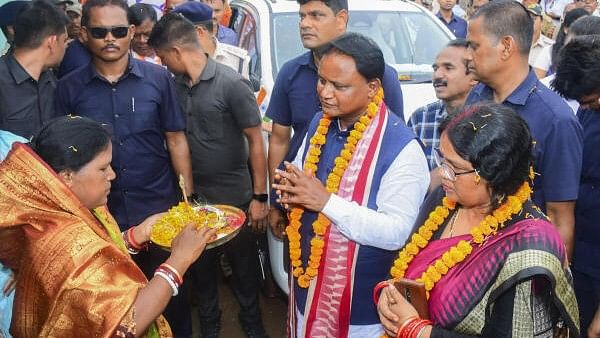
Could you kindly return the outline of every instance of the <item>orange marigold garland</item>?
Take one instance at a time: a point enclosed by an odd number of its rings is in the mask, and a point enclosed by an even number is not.
[[[325,215],[319,213],[312,225],[314,236],[311,240],[309,261],[306,268],[302,266],[301,255],[301,236],[300,232],[301,220],[304,210],[296,207],[292,209],[289,215],[289,225],[285,228],[290,244],[289,252],[293,271],[293,276],[297,278],[298,285],[303,288],[308,288],[312,279],[317,276],[325,244],[324,236],[331,222]],[[335,160],[335,166],[326,179],[326,188],[329,193],[337,193],[341,180],[358,144],[367,128],[376,115],[383,100],[383,92],[381,88],[370,102],[366,111],[354,125],[354,129],[350,132],[343,149]],[[332,119],[324,112],[315,133],[311,138],[304,166],[304,172],[314,176],[317,171],[321,153],[321,148],[326,144],[326,137]]]
[[[506,201],[481,221],[479,225],[471,229],[472,238],[470,241],[462,240],[456,245],[452,247],[426,269],[416,281],[424,283],[428,295],[435,285],[448,271],[465,259],[473,251],[473,244],[482,245],[487,238],[496,234],[498,230],[504,227],[504,223],[509,220],[515,215],[521,212],[524,203],[531,197],[532,191],[528,182],[524,182],[515,194],[508,197]],[[403,278],[410,263],[420,250],[427,246],[433,234],[450,214],[449,210],[455,210],[455,204],[446,197],[442,202],[442,206],[438,206],[435,210],[431,212],[428,218],[416,233],[412,235],[410,242],[401,250],[390,271],[391,275],[394,279]]]

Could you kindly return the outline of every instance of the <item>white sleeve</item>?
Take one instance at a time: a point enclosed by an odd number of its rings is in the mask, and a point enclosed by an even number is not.
[[[376,198],[377,210],[373,210],[346,200],[333,193],[322,211],[335,225],[344,236],[362,245],[367,245],[388,250],[395,250],[401,248],[404,244],[411,231],[420,207],[428,188],[430,179],[428,166],[424,153],[416,140],[412,140],[400,152],[382,178]]]
[[[554,3],[547,11],[557,16],[562,17],[564,14],[564,10],[567,4],[568,4],[573,1],[569,0],[556,0]]]
[[[293,161],[292,160],[292,164],[301,170],[303,170],[303,158],[305,150],[306,140],[308,136],[305,134],[300,147]]]
[[[536,68],[546,71],[550,68],[551,64],[551,56],[552,46],[545,46],[538,54],[532,65],[535,69]]]

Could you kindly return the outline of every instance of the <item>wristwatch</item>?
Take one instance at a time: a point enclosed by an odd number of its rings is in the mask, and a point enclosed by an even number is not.
[[[266,194],[253,194],[252,199],[256,200],[263,203],[268,201],[269,195],[265,193]]]

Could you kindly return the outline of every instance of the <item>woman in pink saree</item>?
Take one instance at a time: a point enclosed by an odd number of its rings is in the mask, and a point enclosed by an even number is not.
[[[539,208],[531,202],[530,182],[534,173],[531,167],[532,140],[525,121],[509,108],[493,103],[484,103],[464,110],[457,116],[444,123],[436,158],[442,179],[442,186],[430,195],[423,204],[413,233],[391,269],[392,278],[405,278],[422,282],[427,290],[429,321],[419,318],[416,310],[394,286],[384,287],[378,303],[378,312],[387,335],[394,337],[534,337],[579,336],[579,321],[576,302],[564,245],[555,227]]]

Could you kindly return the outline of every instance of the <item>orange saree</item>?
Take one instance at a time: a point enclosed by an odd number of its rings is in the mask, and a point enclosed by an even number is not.
[[[113,219],[104,208],[96,209],[110,220],[101,223],[77,198],[55,173],[28,146],[17,143],[0,167],[0,261],[14,270],[17,283],[10,334],[16,337],[102,337],[128,336],[135,332],[134,315],[134,303],[139,291],[148,281],[120,244],[113,242],[119,231]],[[171,337],[167,322],[161,317],[147,332],[147,337]]]

